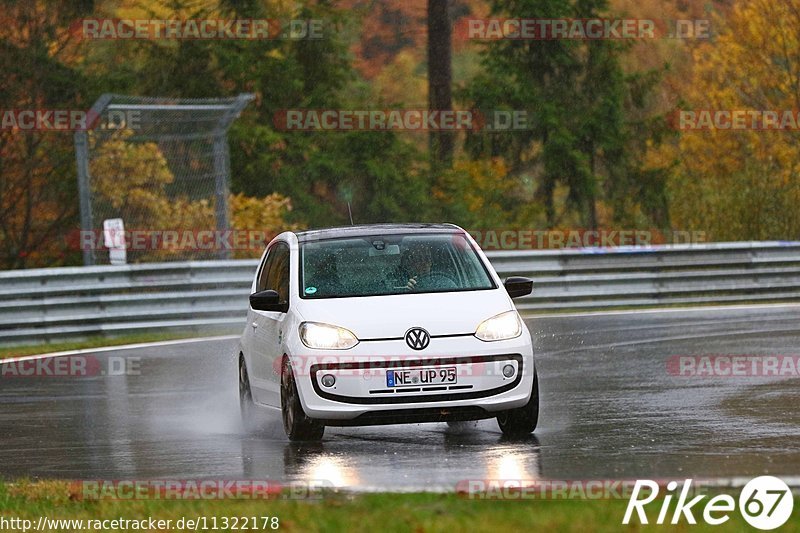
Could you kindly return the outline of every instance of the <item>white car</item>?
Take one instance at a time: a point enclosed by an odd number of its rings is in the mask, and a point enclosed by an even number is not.
[[[256,408],[281,410],[285,431],[290,440],[321,440],[325,426],[338,426],[433,422],[451,422],[496,417],[503,434],[518,436],[528,434],[536,428],[539,408],[538,382],[530,334],[510,299],[529,294],[532,289],[531,279],[512,277],[503,283],[477,244],[462,228],[447,224],[390,224],[354,226],[301,232],[284,232],[271,241],[264,253],[252,285],[247,323],[239,344],[239,390],[243,421],[251,428],[257,416]]]

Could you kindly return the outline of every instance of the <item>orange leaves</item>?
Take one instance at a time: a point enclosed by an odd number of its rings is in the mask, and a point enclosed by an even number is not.
[[[677,224],[702,224],[715,240],[770,239],[797,238],[800,233],[800,216],[796,215],[800,192],[800,144],[800,130],[763,129],[749,127],[741,130],[682,131],[676,155],[680,163],[672,185],[673,202],[672,217]],[[694,73],[684,87],[688,107],[693,109],[791,113],[800,107],[800,0],[755,0],[737,3],[726,20],[718,19],[719,38],[696,47],[693,55]]]

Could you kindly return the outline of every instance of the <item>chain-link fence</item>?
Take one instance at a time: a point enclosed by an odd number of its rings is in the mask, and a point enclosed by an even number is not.
[[[244,107],[253,99],[253,95],[243,94],[233,98],[205,99],[176,99],[105,94],[95,103],[88,115],[87,128],[76,132],[75,139],[80,198],[81,226],[80,244],[86,265],[109,263],[108,245],[126,248],[127,262],[137,262],[224,258],[229,255],[225,247],[215,246],[213,236],[229,230],[228,204],[230,167],[227,131]],[[104,221],[121,219],[126,232],[110,236],[111,231],[104,232]],[[199,243],[196,236],[211,232],[212,238]],[[119,220],[106,225],[106,229],[119,227]]]

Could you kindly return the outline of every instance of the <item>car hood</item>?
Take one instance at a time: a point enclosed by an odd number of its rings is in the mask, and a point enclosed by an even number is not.
[[[422,327],[432,335],[453,335],[474,333],[479,323],[490,317],[515,308],[503,287],[496,289],[458,292],[413,294],[309,300],[299,300],[299,312],[303,320],[332,324],[350,329],[360,340],[400,338],[412,327]]]

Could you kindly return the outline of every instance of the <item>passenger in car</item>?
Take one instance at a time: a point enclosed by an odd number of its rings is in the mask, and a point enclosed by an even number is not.
[[[412,244],[406,252],[409,277],[406,283],[406,288],[410,291],[440,290],[452,288],[457,288],[457,284],[448,275],[438,272],[432,270],[433,263],[431,251],[429,247],[421,244]]]

